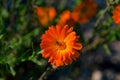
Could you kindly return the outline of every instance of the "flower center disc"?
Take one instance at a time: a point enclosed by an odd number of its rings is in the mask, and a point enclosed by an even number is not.
[[[65,42],[59,42],[57,41],[56,43],[58,47],[59,50],[63,50],[67,47],[66,46]]]

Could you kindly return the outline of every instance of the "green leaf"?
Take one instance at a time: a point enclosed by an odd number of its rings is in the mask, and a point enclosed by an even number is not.
[[[2,33],[0,36],[0,41],[2,39],[4,35]]]
[[[104,44],[103,47],[105,51],[108,56],[111,56],[112,54],[107,44]]]
[[[5,62],[5,54],[1,54],[0,52],[0,62],[1,64]]]
[[[8,10],[3,8],[1,12],[2,17],[7,18],[9,15],[8,11],[6,11]]]
[[[109,43],[115,40],[116,40],[116,31],[114,30],[110,30],[110,32],[108,34],[107,39]]]
[[[4,80],[4,78],[0,78],[0,80]]]

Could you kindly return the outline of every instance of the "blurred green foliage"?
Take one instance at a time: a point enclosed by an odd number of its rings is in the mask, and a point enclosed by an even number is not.
[[[12,0],[1,0],[0,3],[0,75],[1,79],[3,76],[4,78],[8,76],[5,76],[10,73],[15,76],[16,74],[15,67],[21,63],[21,62],[30,61],[34,62],[35,64],[40,66],[41,65],[45,66],[47,64],[41,64],[45,62],[44,59],[42,63],[39,61],[42,60],[41,58],[39,45],[40,41],[40,36],[42,32],[42,31],[39,24],[36,24],[37,20],[34,15],[34,10],[33,6],[36,4],[42,4],[42,0],[35,1],[35,3],[34,4],[33,0],[29,1],[25,0],[16,0],[18,1]]]

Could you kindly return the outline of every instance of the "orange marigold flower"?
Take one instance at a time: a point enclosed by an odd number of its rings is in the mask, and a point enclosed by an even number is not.
[[[74,20],[72,18],[71,12],[68,10],[65,11],[61,14],[60,19],[58,23],[58,25],[63,26],[67,24],[68,26],[73,27],[75,24]]]
[[[37,16],[41,24],[41,25],[45,26],[50,22],[54,20],[52,19],[54,19],[56,15],[56,11],[55,8],[52,7],[48,8],[39,7],[35,7],[35,11],[37,14]]]
[[[72,17],[75,21],[80,23],[81,24],[87,23],[96,13],[97,9],[97,4],[92,0],[85,0],[85,1],[80,3],[75,9],[72,14]]]
[[[82,44],[77,42],[79,41],[78,40],[79,36],[76,36],[76,32],[73,31],[73,27],[70,27],[70,28],[66,25],[63,27],[57,25],[56,27],[53,26],[49,27],[49,29],[44,33],[46,34],[43,34],[41,38],[41,42],[40,46],[43,50],[42,55],[44,58],[49,58],[48,62],[51,62],[52,65],[59,66],[64,66],[72,63],[74,59],[75,61],[76,59],[80,55],[77,51],[77,50],[81,50],[82,46]]]
[[[113,16],[112,17],[114,21],[116,24],[120,24],[120,5],[118,5],[118,7],[117,5],[113,11]]]

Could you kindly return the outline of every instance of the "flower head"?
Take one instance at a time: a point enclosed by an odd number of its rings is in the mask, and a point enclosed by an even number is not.
[[[118,7],[117,5],[113,11],[113,16],[112,17],[114,21],[116,24],[120,24],[120,5],[118,5]]]
[[[72,18],[77,22],[81,23],[82,24],[87,23],[95,14],[97,10],[97,4],[92,0],[85,0],[85,1],[80,3],[75,9],[72,14]]]
[[[75,35],[77,34],[73,31],[73,27],[70,28],[66,25],[63,27],[57,25],[56,27],[53,26],[49,27],[49,29],[44,33],[46,34],[43,34],[41,38],[41,42],[40,46],[43,50],[42,55],[44,58],[49,58],[48,62],[51,62],[52,65],[59,66],[64,66],[72,63],[74,59],[75,60],[80,55],[77,50],[81,50],[82,46],[82,44],[78,43],[78,38],[80,37]]]
[[[74,20],[72,18],[71,12],[68,10],[65,11],[61,14],[60,19],[58,23],[58,25],[63,26],[67,24],[68,26],[73,27],[75,24]]]
[[[35,7],[35,11],[37,14],[37,16],[41,24],[41,25],[45,26],[50,22],[53,20],[56,15],[56,10],[52,7],[49,8],[45,7],[46,8],[40,7]]]

